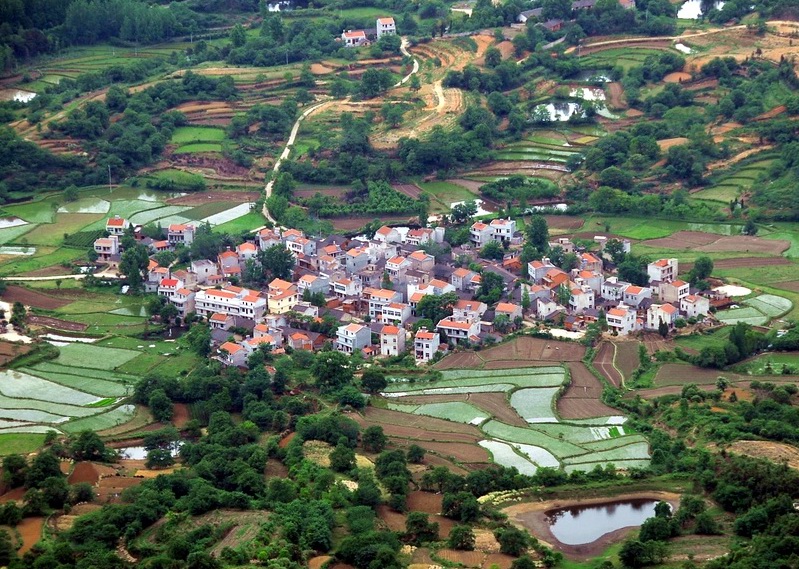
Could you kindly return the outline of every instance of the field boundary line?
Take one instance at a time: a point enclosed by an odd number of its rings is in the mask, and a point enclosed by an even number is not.
[[[610,363],[613,368],[618,372],[621,378],[621,387],[626,389],[625,376],[623,372],[617,367],[615,363],[618,352],[618,346],[612,341],[609,342],[613,345],[614,349],[614,353]]]

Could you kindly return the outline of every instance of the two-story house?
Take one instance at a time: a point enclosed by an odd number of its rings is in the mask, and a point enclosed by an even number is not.
[[[470,242],[477,248],[481,247],[492,240],[492,236],[493,232],[491,227],[487,224],[483,222],[477,221],[472,224],[470,228]]]
[[[402,302],[402,292],[386,289],[380,289],[366,288],[363,292],[363,298],[368,301],[368,313],[372,320],[377,320],[383,311],[383,307],[391,303],[398,303]]]
[[[623,291],[622,300],[624,304],[637,308],[642,304],[645,299],[651,299],[652,295],[651,289],[647,287],[642,287],[634,285],[628,285]]]
[[[356,297],[361,295],[363,290],[361,282],[359,279],[341,278],[332,282],[332,292],[338,297],[342,299],[349,297]]]
[[[606,319],[609,329],[616,332],[619,335],[626,335],[637,330],[637,316],[635,310],[622,304],[617,307],[610,309],[606,315]]]
[[[487,305],[481,301],[467,300],[458,300],[453,306],[453,318],[458,320],[479,321],[487,310]]]
[[[346,325],[340,326],[337,330],[337,338],[335,344],[336,350],[349,354],[352,354],[365,348],[371,346],[371,331],[369,327],[355,323],[351,323]]]
[[[647,311],[646,316],[646,328],[650,330],[659,330],[660,323],[663,322],[667,325],[669,329],[673,328],[679,313],[678,309],[671,304],[667,303],[665,304],[652,304]]]
[[[95,240],[93,246],[94,250],[98,255],[98,259],[104,261],[109,261],[116,257],[120,254],[120,247],[119,236],[113,234],[108,237],[99,238]]]
[[[473,343],[479,342],[480,324],[478,320],[473,321],[451,317],[447,317],[439,321],[435,329],[442,334],[450,341],[456,344],[466,341]]]
[[[450,276],[450,282],[457,291],[466,291],[470,289],[471,285],[471,280],[477,273],[466,268],[461,267],[454,270]]]
[[[420,328],[416,333],[414,337],[414,355],[416,360],[422,362],[427,362],[433,359],[440,345],[439,333],[429,331],[425,328]]]
[[[665,282],[670,282],[676,279],[678,274],[678,260],[675,258],[670,258],[668,259],[660,259],[647,265],[647,270],[650,280]]]
[[[125,233],[130,226],[130,222],[127,220],[118,216],[113,217],[108,219],[105,226],[106,232],[110,235],[114,235],[120,237],[125,234]]]
[[[516,231],[516,221],[510,218],[506,219],[501,218],[492,220],[489,225],[491,233],[491,237],[494,241],[510,243]]]
[[[374,239],[383,243],[400,243],[402,239],[400,232],[395,228],[387,226],[382,226],[375,232]]]
[[[380,354],[383,356],[397,356],[405,352],[406,334],[405,330],[393,325],[385,325],[381,328],[380,335]]]
[[[710,309],[710,302],[708,298],[702,296],[689,294],[681,298],[680,303],[680,310],[689,318],[698,318],[707,315]]]
[[[659,298],[661,302],[666,302],[679,305],[682,299],[690,294],[690,284],[679,279],[668,282],[661,282],[659,286]]]
[[[271,313],[278,314],[283,314],[291,310],[298,301],[299,297],[297,287],[292,283],[281,279],[275,278],[268,285],[267,294],[268,308]]]
[[[395,22],[393,17],[384,17],[376,19],[376,34],[378,39],[384,35],[396,34],[396,27]]]
[[[412,316],[412,310],[409,304],[397,302],[392,302],[382,306],[380,321],[386,323],[391,323],[402,327]]]
[[[167,232],[167,240],[172,247],[176,247],[178,245],[183,245],[187,246],[192,245],[196,230],[194,226],[190,224],[169,224]]]

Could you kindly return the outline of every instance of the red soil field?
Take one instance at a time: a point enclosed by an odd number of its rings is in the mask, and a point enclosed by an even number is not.
[[[790,260],[784,257],[743,257],[739,258],[722,259],[714,261],[714,268],[719,269],[746,268],[751,267],[770,266],[791,264]],[[690,270],[691,267],[686,270]]]
[[[773,284],[774,287],[796,292],[799,292],[799,280],[794,281],[787,281]]]
[[[356,231],[364,227],[365,225],[374,221],[374,216],[352,216],[354,217],[336,218],[327,218],[333,225],[337,229],[343,231]],[[409,217],[381,217],[381,221],[387,225],[393,225],[410,224],[413,219],[410,215]]]
[[[618,414],[619,411],[602,403],[600,399],[603,387],[601,383],[586,367],[582,362],[569,363],[571,382],[565,394],[557,402],[558,415],[565,419],[577,419],[590,418]]]
[[[22,545],[18,552],[19,555],[23,555],[27,552],[41,539],[44,522],[44,517],[29,517],[24,519],[15,527],[20,536],[22,541]]]
[[[547,222],[548,227],[552,229],[571,230],[575,230],[583,227],[585,221],[581,218],[572,216],[548,215],[550,216],[544,216]]]
[[[474,352],[460,352],[451,354],[445,357],[440,361],[436,363],[433,367],[438,370],[455,369],[468,369],[481,368],[485,362],[480,356],[480,355]]]
[[[188,407],[186,404],[178,403],[173,404],[173,414],[172,423],[179,429],[184,428],[187,423],[190,419],[190,412]]]
[[[22,501],[26,490],[25,488],[17,488],[9,491],[4,494],[0,495],[0,504],[7,503],[13,501]]]
[[[415,441],[420,446],[428,450],[436,453],[445,458],[451,458],[460,463],[490,463],[490,459],[488,451],[476,444],[442,441],[443,442],[425,441]]]
[[[615,366],[621,371],[625,378],[630,378],[635,369],[639,367],[640,362],[638,354],[638,342],[627,342],[614,342],[616,346]]]
[[[64,331],[84,331],[88,326],[88,324],[64,320],[45,316],[35,315],[30,315],[27,320],[29,324],[33,324]]]
[[[415,184],[403,184],[393,183],[392,188],[396,191],[405,195],[413,199],[419,199],[419,197],[423,191],[420,187]]]
[[[552,366],[554,362],[546,361],[529,361],[507,360],[493,360],[486,363],[482,368],[488,370],[511,369],[522,368],[545,367]]]
[[[681,72],[673,72],[666,75],[662,80],[666,83],[686,83],[690,81],[692,77],[689,73]]]
[[[443,496],[440,494],[436,494],[428,492],[418,491],[413,491],[408,495],[407,504],[409,511],[419,511],[436,515],[441,513]]]
[[[25,354],[31,350],[31,346],[23,344],[16,344],[4,341],[0,341],[0,365],[4,365],[16,357]]]
[[[137,478],[117,476],[105,477],[98,483],[97,492],[97,498],[100,503],[111,503],[120,501],[120,496],[123,491],[128,488],[140,485],[145,480],[142,478]]]
[[[92,463],[84,461],[76,463],[74,468],[67,479],[69,484],[74,484],[86,482],[92,485],[96,484],[100,478],[100,474]]]
[[[510,569],[511,565],[515,559],[515,558],[509,555],[498,553],[491,553],[486,556],[482,566],[483,569],[489,569],[495,565],[501,569]]]
[[[414,416],[397,411],[368,407],[363,415],[352,415],[353,419],[360,423],[370,423],[388,426],[396,427],[418,433],[427,432],[439,440],[460,440],[466,442],[473,440],[480,440],[482,436],[479,430],[472,426],[429,417]],[[446,437],[441,436],[446,433]]]
[[[289,473],[288,469],[283,463],[276,459],[268,459],[265,468],[265,473],[264,473],[266,477],[277,477],[284,478],[288,477]]]
[[[718,235],[708,233],[693,231],[679,231],[668,237],[648,240],[643,243],[647,246],[678,249],[683,248],[691,248],[712,243],[718,239]]]
[[[644,241],[647,246],[674,249],[691,249],[704,252],[747,252],[768,254],[777,256],[789,248],[790,243],[783,240],[764,239],[760,237],[740,235],[734,236],[727,236],[689,231],[680,231],[668,237]]]
[[[623,379],[619,371],[613,366],[614,352],[614,346],[608,342],[602,342],[596,357],[593,363],[594,368],[613,385],[617,387],[621,386]]]
[[[57,298],[19,286],[13,285],[9,285],[2,296],[3,300],[10,303],[19,302],[25,305],[48,310],[54,310],[70,303],[72,301],[61,298]]]

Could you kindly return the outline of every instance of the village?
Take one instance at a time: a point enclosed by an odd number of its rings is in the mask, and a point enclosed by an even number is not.
[[[194,225],[170,224],[163,240],[152,240],[122,217],[107,219],[107,235],[93,243],[99,259],[115,267],[120,257],[122,235],[131,231],[151,252],[144,291],[157,294],[175,307],[177,316],[185,322],[188,317],[208,321],[217,358],[226,365],[246,367],[249,356],[266,344],[272,353],[297,350],[320,350],[330,341],[334,349],[366,358],[400,356],[411,352],[418,364],[437,360],[451,350],[489,344],[523,328],[535,328],[561,338],[580,339],[591,324],[598,323],[610,336],[624,336],[650,330],[666,336],[676,328],[703,321],[716,308],[730,304],[722,292],[696,290],[679,277],[678,260],[673,258],[655,260],[647,265],[648,286],[639,286],[619,279],[607,248],[629,252],[631,243],[596,235],[590,248],[575,245],[567,235],[551,240],[548,250],[576,257],[576,266],[566,272],[546,257],[523,264],[519,255],[525,238],[512,219],[499,218],[471,223],[469,243],[449,249],[443,228],[380,227],[374,234],[349,238],[338,234],[316,240],[295,229],[260,229],[253,239],[220,253],[216,259],[193,260],[181,269],[161,266],[152,258],[160,252],[192,245],[197,229]],[[262,290],[240,287],[246,264],[259,263],[258,254],[274,248],[286,249],[294,259],[290,279],[275,278]],[[502,253],[502,260],[485,260],[478,255],[492,242]],[[490,280],[495,298],[485,299],[484,280]],[[442,317],[431,320],[430,312]]]

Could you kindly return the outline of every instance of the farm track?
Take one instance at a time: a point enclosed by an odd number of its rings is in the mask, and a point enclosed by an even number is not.
[[[620,371],[614,366],[613,362],[615,355],[615,345],[610,342],[602,342],[601,346],[593,363],[594,368],[613,385],[618,388],[624,386],[624,378]]]

